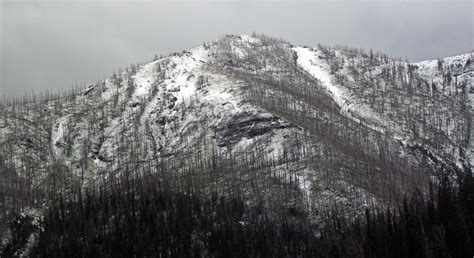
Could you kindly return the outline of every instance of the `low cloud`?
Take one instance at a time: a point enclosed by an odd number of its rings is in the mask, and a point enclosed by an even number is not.
[[[30,1],[18,3],[2,2],[1,7],[1,57],[1,93],[10,95],[33,91],[67,89],[77,84],[89,84],[108,76],[115,70],[136,62],[150,60],[154,54],[165,54],[190,48],[203,42],[213,40],[224,34],[247,34],[254,31],[284,38],[295,44],[314,45],[321,43],[330,45],[343,44],[369,49],[380,50],[394,56],[406,57],[414,61],[452,55],[473,50],[473,33],[472,2],[396,2],[390,1],[368,2],[301,2],[297,4],[286,2],[272,3],[259,1],[251,2],[220,1],[195,3],[186,1],[180,3],[135,1],[91,3],[86,1],[69,3],[58,1],[44,3]]]

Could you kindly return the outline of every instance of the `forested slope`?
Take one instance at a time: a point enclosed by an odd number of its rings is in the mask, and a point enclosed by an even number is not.
[[[326,224],[325,215],[336,207],[343,216],[362,216],[368,207],[395,207],[402,202],[403,197],[417,191],[427,194],[430,183],[437,184],[440,177],[456,178],[471,173],[473,144],[471,127],[473,92],[472,80],[473,68],[470,54],[413,64],[381,54],[344,47],[297,47],[283,40],[261,35],[228,36],[181,53],[160,57],[119,70],[110,78],[88,87],[63,94],[45,94],[3,101],[0,111],[0,203],[3,239],[8,239],[7,222],[23,211],[40,217],[61,198],[65,202],[74,201],[88,191],[98,188],[111,189],[110,184],[145,178],[156,178],[156,187],[166,185],[166,190],[198,193],[199,198],[216,194],[222,197],[234,196],[248,205],[249,210],[265,208],[265,213],[274,215],[291,211],[304,213],[309,223]]]

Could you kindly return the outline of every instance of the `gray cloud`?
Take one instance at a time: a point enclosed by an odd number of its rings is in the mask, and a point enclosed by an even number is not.
[[[1,74],[0,95],[21,94],[33,90],[37,92],[46,89],[57,90],[72,87],[75,83],[88,84],[109,76],[116,69],[136,62],[150,60],[154,54],[165,54],[190,48],[203,42],[213,40],[224,34],[248,34],[254,31],[284,38],[296,44],[308,45],[325,44],[343,44],[369,49],[380,50],[393,56],[407,57],[414,61],[452,55],[473,50],[473,2],[395,2],[391,1],[375,2],[312,2],[224,2],[182,2],[178,3],[124,2],[105,2],[101,3],[79,2],[69,3],[57,1],[48,3],[32,2],[12,3],[4,2],[0,5],[1,26],[0,36],[1,50],[0,54]]]

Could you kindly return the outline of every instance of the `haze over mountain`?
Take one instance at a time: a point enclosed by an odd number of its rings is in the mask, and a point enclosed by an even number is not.
[[[76,84],[83,86],[108,77],[121,64],[139,62],[157,54],[166,54],[187,49],[225,34],[248,34],[254,31],[261,31],[276,37],[281,37],[297,45],[315,45],[319,43],[330,45],[344,44],[359,48],[378,50],[392,56],[406,57],[413,62],[461,54],[473,49],[473,36],[472,1],[447,0],[427,1],[361,1],[357,0],[337,1],[269,1],[206,1],[141,1],[110,1],[106,0],[92,1],[63,0],[37,1],[32,0],[18,1],[3,0],[0,4],[0,67],[0,93],[9,96],[22,96],[26,94],[72,89]]]
[[[0,151],[1,221],[8,221],[16,212],[23,211],[40,221],[48,208],[56,205],[58,195],[66,201],[73,201],[92,189],[114,189],[116,182],[127,182],[144,179],[168,190],[210,196],[214,194],[225,197],[239,196],[249,208],[263,207],[271,215],[277,217],[289,210],[294,213],[301,212],[312,223],[324,225],[335,207],[346,217],[360,217],[370,207],[397,207],[407,195],[419,191],[427,193],[430,186],[445,176],[455,178],[472,172],[474,141],[472,127],[474,92],[472,80],[474,72],[473,53],[413,63],[379,53],[342,46],[295,46],[285,40],[254,34],[240,36],[228,35],[194,48],[123,68],[109,78],[64,96],[45,94],[3,103],[0,110]],[[6,240],[10,231],[1,227]],[[21,247],[18,252],[29,252],[29,248]],[[33,247],[39,230],[30,242]]]

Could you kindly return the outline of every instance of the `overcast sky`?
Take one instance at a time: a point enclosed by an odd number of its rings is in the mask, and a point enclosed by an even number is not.
[[[474,26],[473,21],[474,1],[455,2],[449,1],[418,1],[414,2],[386,1],[363,2],[359,1],[318,2],[290,1],[275,2],[253,1],[184,1],[179,3],[149,2],[138,1],[130,2],[104,1],[100,4],[87,1],[66,2],[58,1],[29,1],[11,2],[0,0],[0,64],[1,68],[0,95],[22,94],[33,91],[38,92],[46,89],[55,90],[71,87],[76,84],[87,85],[111,75],[114,70],[132,63],[150,60],[154,54],[165,54],[189,48],[215,39],[224,34],[248,34],[254,31],[285,39],[297,45],[315,45],[319,43],[330,45],[343,44],[368,49],[380,50],[392,56],[406,57],[413,61],[428,59],[468,52],[473,49]]]

